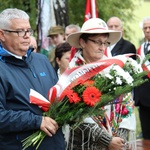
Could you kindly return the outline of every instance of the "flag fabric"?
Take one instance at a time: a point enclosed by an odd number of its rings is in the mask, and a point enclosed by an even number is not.
[[[41,41],[41,45],[40,43],[42,49],[44,49],[48,50],[48,48],[50,44],[49,38],[47,37],[48,35],[48,31],[50,27],[56,25],[56,21],[53,4],[53,1],[49,0],[39,0],[38,5],[39,3],[38,8],[39,12],[38,21],[39,19],[38,24],[38,28],[39,34],[38,32],[39,41]]]
[[[72,47],[71,50],[71,54],[69,59],[69,63],[71,61],[75,54],[77,50],[75,47]]]
[[[127,59],[126,56],[122,55],[124,56],[117,56],[110,58],[108,58],[104,60],[100,60],[96,62],[84,65],[79,67],[79,66],[68,69],[60,76],[59,80],[56,85],[51,88],[48,94],[49,100],[54,100],[54,96],[55,94],[56,98],[61,97],[61,95],[64,90],[64,89],[68,89],[72,88],[78,84],[87,80],[87,79],[92,77],[98,73],[96,72],[101,72],[103,70],[107,67],[111,66],[112,64],[116,64],[122,68]]]
[[[46,98],[36,91],[32,89],[30,89],[30,103],[38,105],[43,111],[48,111],[49,107],[50,107],[50,103]]]
[[[98,10],[96,4],[96,0],[87,0],[86,3],[85,14],[84,21],[86,21],[91,18],[98,18]]]

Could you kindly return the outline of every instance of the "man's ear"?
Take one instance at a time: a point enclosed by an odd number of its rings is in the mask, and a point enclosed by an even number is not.
[[[124,30],[122,26],[121,30],[122,34],[122,38],[124,35]]]
[[[4,31],[0,29],[0,41],[5,41],[4,32]]]

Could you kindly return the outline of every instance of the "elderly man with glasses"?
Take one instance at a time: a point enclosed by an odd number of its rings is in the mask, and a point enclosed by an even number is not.
[[[6,9],[0,13],[0,42],[1,40],[0,49],[0,108],[0,150],[22,150],[22,140],[30,135],[40,129],[47,134],[47,135],[41,144],[38,150],[65,150],[65,144],[64,139],[61,128],[59,128],[57,122],[51,118],[42,116],[43,112],[39,107],[30,103],[29,97],[30,89],[34,89],[44,96],[47,97],[48,90],[57,83],[57,78],[55,72],[49,62],[46,56],[36,53],[32,52],[33,48],[30,49],[31,36],[33,33],[29,21],[29,17],[24,11],[17,9]],[[28,150],[35,150],[35,147],[29,147]]]

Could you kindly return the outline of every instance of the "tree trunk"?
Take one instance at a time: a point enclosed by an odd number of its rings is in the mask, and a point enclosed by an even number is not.
[[[67,8],[68,1],[66,0],[54,0],[53,2],[54,6],[53,4],[54,8],[54,10],[56,21],[56,25],[60,25],[64,27],[68,25],[69,18],[68,15],[68,6]]]

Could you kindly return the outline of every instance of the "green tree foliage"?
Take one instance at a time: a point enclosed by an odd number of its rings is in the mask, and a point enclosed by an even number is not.
[[[96,2],[98,10],[99,18],[103,19],[106,23],[110,17],[115,16],[119,17],[122,20],[125,32],[125,38],[126,36],[129,40],[131,35],[133,33],[130,27],[130,23],[135,21],[136,19],[136,18],[133,13],[136,8],[137,10],[139,6],[137,5],[139,4],[141,0],[96,0]],[[79,0],[75,2],[74,0],[68,0],[69,16],[69,23],[79,24],[80,26],[82,25],[84,21],[84,17],[85,11],[86,1],[84,0]]]
[[[36,1],[38,0],[0,0],[0,11],[1,11],[7,8],[16,8],[21,9],[28,13],[28,14],[30,17],[31,26],[35,31],[37,26],[36,24],[37,8],[36,3],[37,3]]]
[[[86,0],[78,0],[76,1],[72,0],[68,0],[68,5],[69,17],[69,21],[70,25],[71,23],[80,25],[81,26],[83,24],[84,20],[85,8],[86,4]]]
[[[107,22],[108,19],[112,16],[116,16],[120,18],[123,22],[125,31],[125,38],[126,36],[129,40],[131,35],[133,33],[130,27],[130,23],[135,21],[137,19],[136,18],[133,13],[136,8],[137,10],[139,6],[136,4],[139,4],[141,0],[96,0],[99,16],[102,19]],[[36,31],[37,27],[36,20],[37,20],[37,16],[39,11],[37,9],[37,0],[0,0],[0,11],[7,8],[18,8],[23,10],[27,12],[30,16],[30,20],[32,28]],[[65,23],[68,23],[65,25],[71,24],[69,23],[77,24],[81,26],[83,26],[82,25],[84,21],[85,8],[86,4],[86,0],[66,0],[66,4],[68,4],[66,7],[68,14],[67,13],[69,20]],[[55,10],[57,13],[58,14],[59,11]],[[58,20],[59,20],[59,18],[55,19]],[[60,17],[59,16],[59,15],[56,16]]]

